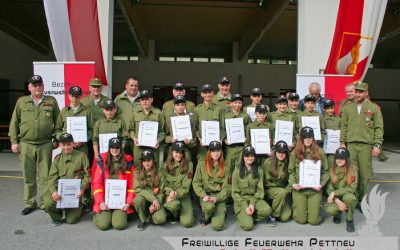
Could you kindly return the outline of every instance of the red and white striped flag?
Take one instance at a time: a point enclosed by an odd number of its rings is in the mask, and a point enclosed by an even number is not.
[[[373,55],[379,35],[388,0],[340,0],[336,23],[336,27],[329,58],[325,70],[325,74],[331,74],[354,75],[352,81],[362,80],[365,76]]]
[[[103,84],[107,84],[105,69],[102,51],[102,47],[99,29],[99,25],[97,4],[97,0],[44,0],[44,4],[48,26],[53,48],[57,61],[62,62],[87,61],[95,61],[95,75],[102,80]]]

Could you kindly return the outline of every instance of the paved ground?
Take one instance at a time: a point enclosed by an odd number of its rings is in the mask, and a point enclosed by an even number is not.
[[[22,196],[23,179],[16,177],[21,175],[17,157],[10,153],[2,152],[0,158],[0,249],[48,249],[52,248],[65,249],[172,249],[161,237],[166,236],[264,236],[350,236],[345,230],[345,223],[337,225],[332,223],[332,219],[323,213],[324,221],[320,226],[298,225],[292,221],[284,224],[280,223],[276,228],[269,227],[264,223],[257,224],[252,232],[245,232],[239,228],[234,219],[232,208],[229,207],[225,230],[218,232],[213,231],[210,227],[200,227],[197,221],[193,228],[185,229],[178,224],[174,225],[168,223],[163,226],[150,225],[142,232],[136,231],[137,216],[130,220],[128,229],[123,231],[111,230],[103,232],[98,230],[92,222],[92,214],[85,214],[80,222],[75,225],[64,224],[56,228],[50,226],[50,218],[43,210],[38,210],[27,216],[21,216],[19,212],[23,209]],[[385,214],[378,224],[383,236],[400,236],[400,230],[400,163],[400,146],[392,145],[384,146],[390,159],[384,163],[374,160],[374,169],[375,173],[371,187],[379,183],[379,189],[383,192],[389,192],[386,201]],[[354,219],[357,231],[365,222],[364,215],[357,211]],[[356,236],[357,232],[351,235]]]

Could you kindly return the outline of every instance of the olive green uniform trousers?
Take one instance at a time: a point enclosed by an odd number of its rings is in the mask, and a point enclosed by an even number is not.
[[[43,202],[45,206],[45,210],[50,216],[53,221],[61,221],[63,217],[63,211],[64,209],[66,223],[70,224],[74,224],[78,222],[80,220],[82,209],[82,207],[77,208],[57,209],[56,207],[56,203],[53,199],[51,193],[47,190],[43,197]]]
[[[316,225],[320,224],[322,220],[320,211],[322,198],[322,191],[318,192],[312,189],[304,189],[299,191],[293,190],[292,194],[293,200],[293,215],[294,219],[297,223],[302,224],[308,223],[312,225]]]
[[[245,211],[248,205],[245,201],[242,206],[240,206],[234,205],[234,208],[237,222],[242,229],[248,231],[252,229],[254,225],[254,221],[258,222],[263,220],[267,218],[271,213],[271,207],[263,200],[260,200],[256,201],[254,206],[255,208],[255,212],[251,215],[247,215]]]
[[[346,204],[347,208],[346,216],[346,220],[350,221],[354,219],[353,218],[355,207],[357,204],[357,199],[355,195],[351,193],[347,193],[342,196],[335,197],[338,198]],[[340,211],[335,202],[331,203],[326,203],[326,204],[325,208],[327,213],[333,216],[334,216],[340,213]]]
[[[147,217],[147,215],[149,212],[149,207],[151,203],[147,201],[144,197],[140,195],[136,195],[135,199],[134,197],[135,210],[138,214],[139,218],[141,222],[145,222]],[[159,210],[150,215],[152,222],[157,225],[164,224],[166,221],[166,213],[165,209],[161,206]]]
[[[286,189],[285,188],[277,187],[268,187],[270,188],[266,189],[267,198],[271,203],[272,212],[272,216],[279,219],[281,222],[285,222],[289,221],[291,217],[292,211],[291,207],[289,203],[289,196]]]
[[[112,227],[118,230],[122,230],[127,228],[127,222],[128,216],[126,212],[118,209],[114,209],[112,210],[105,210],[94,214],[93,219],[94,224],[101,230],[107,230]]]
[[[223,230],[224,229],[224,225],[226,213],[226,205],[225,201],[221,202],[216,202],[215,204],[211,202],[206,202],[201,199],[200,200],[200,205],[203,212],[205,216],[205,220],[208,221],[211,217],[211,226],[214,230],[219,231]]]
[[[171,212],[175,217],[176,219],[179,215],[181,225],[188,228],[188,227],[192,227],[195,221],[191,199],[190,194],[186,194],[179,199],[175,199],[174,201],[164,203],[164,208]]]

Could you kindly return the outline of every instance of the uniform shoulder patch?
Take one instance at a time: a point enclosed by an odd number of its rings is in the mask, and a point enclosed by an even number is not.
[[[357,178],[357,177],[353,175],[351,179],[352,182],[356,182]]]
[[[228,178],[228,184],[231,185],[232,183],[232,177],[230,175]]]
[[[191,170],[188,174],[188,178],[191,179],[193,178],[193,173]]]

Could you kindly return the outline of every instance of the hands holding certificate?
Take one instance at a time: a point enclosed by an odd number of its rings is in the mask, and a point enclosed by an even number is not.
[[[52,197],[55,202],[60,201],[62,200],[62,196],[59,194],[57,193],[59,192],[53,192],[52,195]],[[84,192],[85,191],[81,190],[76,194],[76,198],[81,198],[83,196]]]
[[[105,211],[110,210],[106,203],[105,202],[101,202],[103,203],[100,203],[100,210]],[[131,204],[126,203],[124,207],[121,208],[122,211],[127,211],[129,209],[130,205]]]

